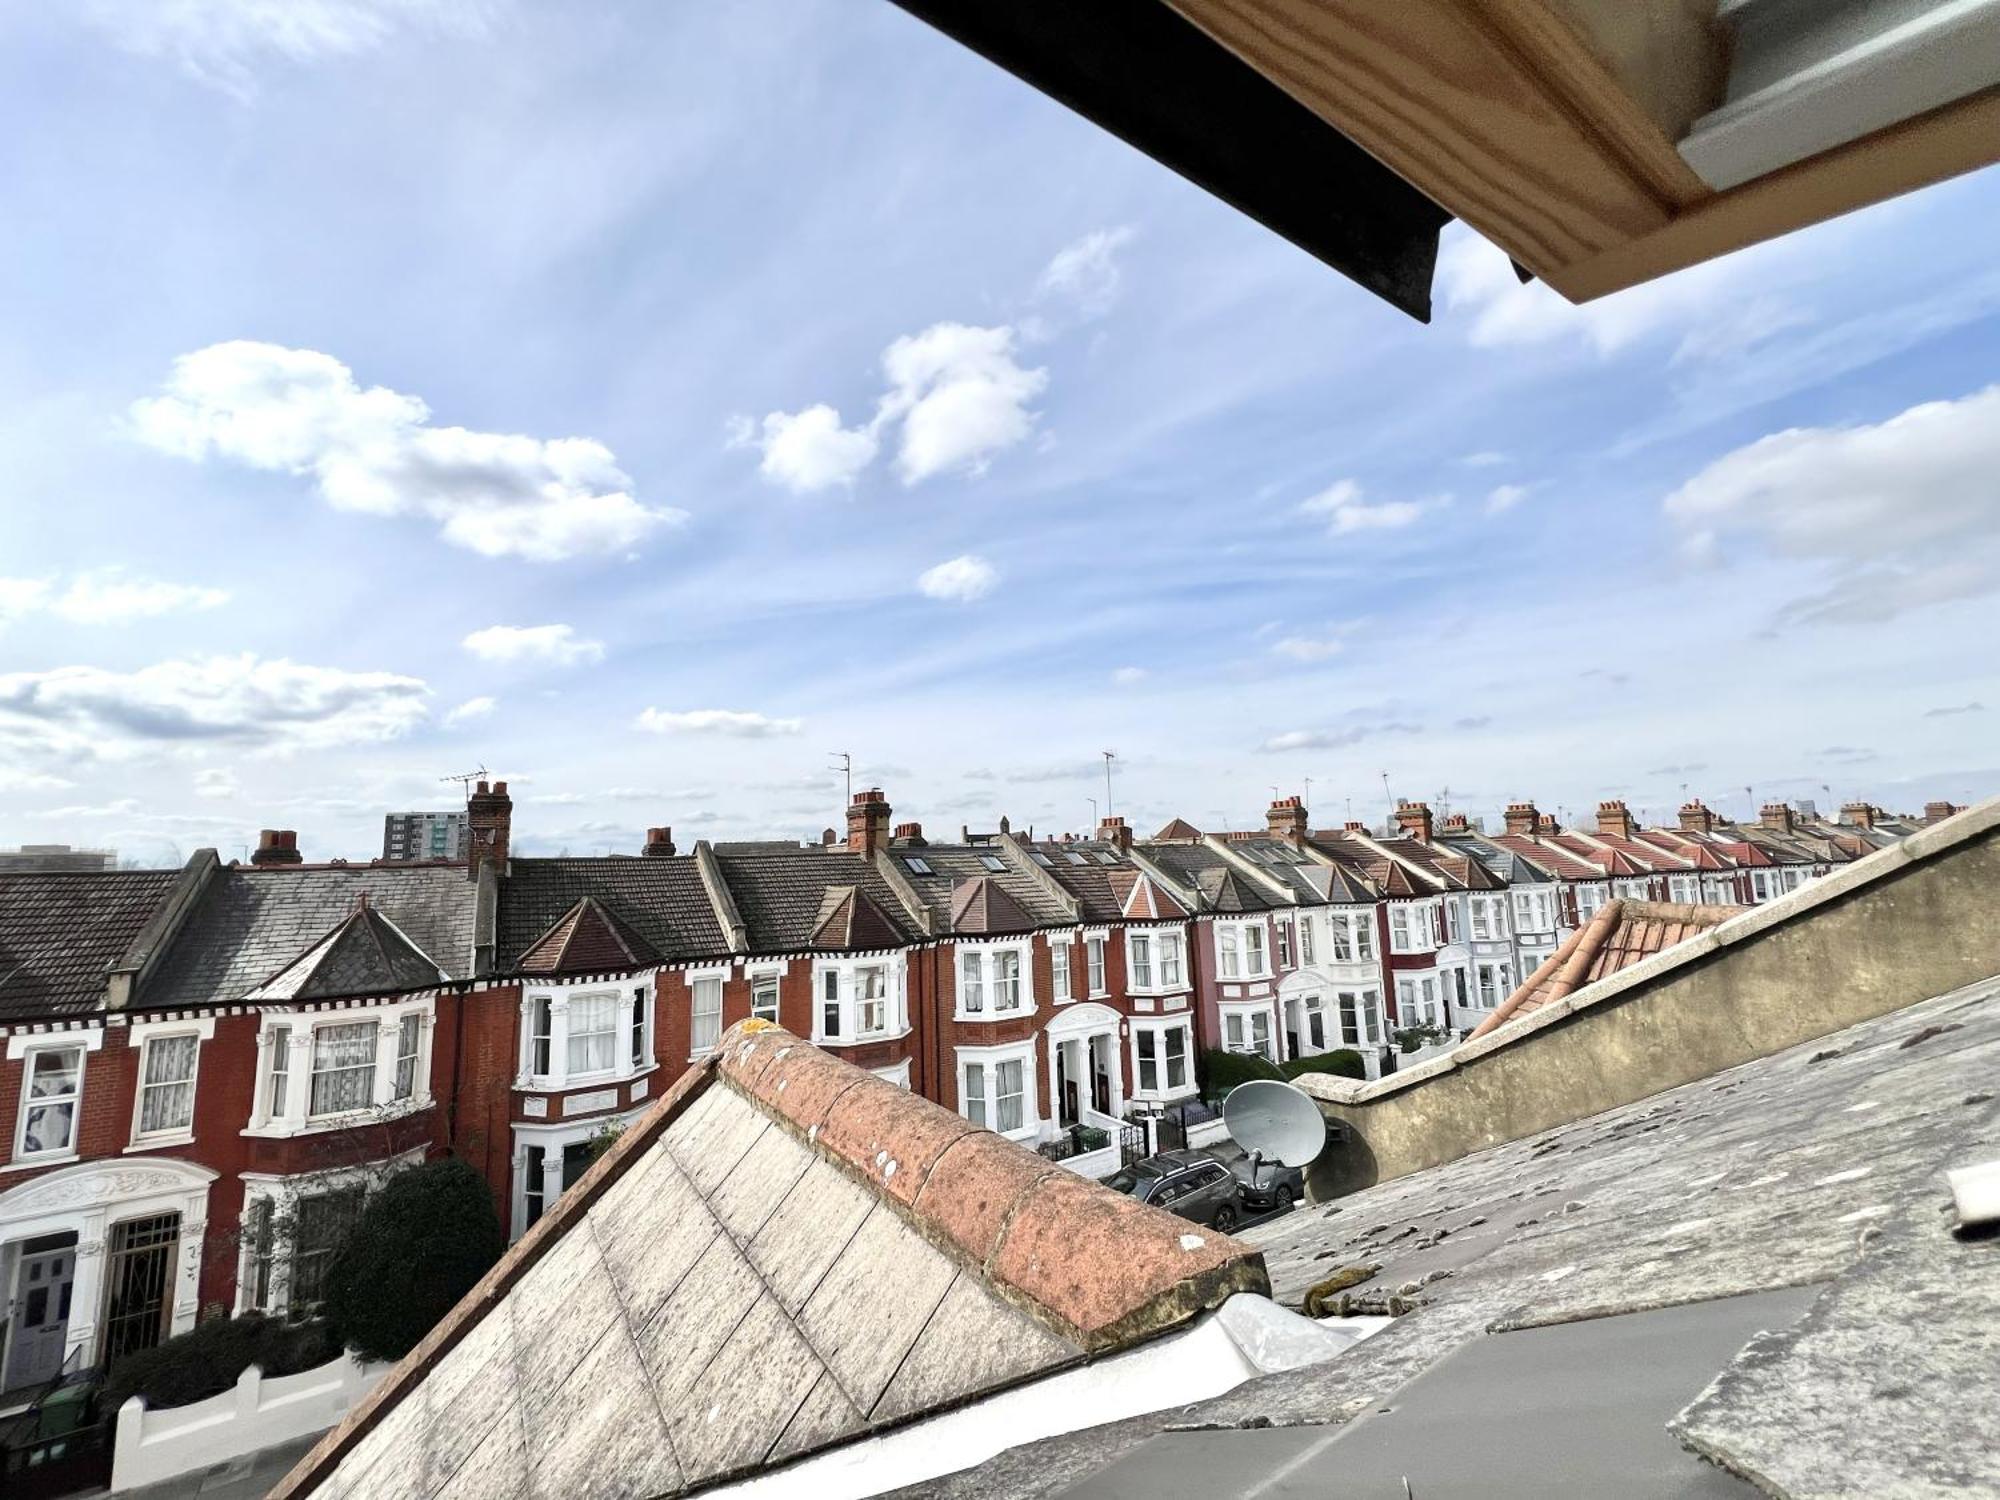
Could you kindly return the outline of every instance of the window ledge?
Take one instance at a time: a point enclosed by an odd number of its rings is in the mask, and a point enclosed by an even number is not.
[[[958,1022],[971,1023],[993,1023],[1011,1021],[1032,1017],[1037,1013],[1037,1007],[1025,1005],[997,1012],[991,1010],[955,1013],[953,1019]]]
[[[301,1136],[318,1135],[375,1124],[386,1124],[434,1107],[436,1101],[432,1095],[423,1095],[411,1101],[400,1101],[334,1116],[311,1118],[301,1123],[281,1122],[247,1127],[238,1133],[245,1137],[268,1139],[287,1139]]]
[[[136,1140],[124,1148],[122,1154],[131,1154],[166,1148],[190,1145],[194,1143],[194,1134],[191,1128],[185,1131],[166,1133]]]
[[[14,1160],[0,1167],[0,1173],[31,1170],[73,1164],[81,1160],[80,1154],[72,1152],[67,1154],[40,1156]]]
[[[902,1040],[910,1035],[913,1028],[907,1026],[901,1030],[862,1034],[854,1037],[831,1037],[816,1035],[810,1039],[815,1046],[848,1048]]]

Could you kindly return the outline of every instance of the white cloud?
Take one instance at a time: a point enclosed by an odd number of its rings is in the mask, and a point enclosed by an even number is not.
[[[884,353],[883,366],[893,388],[882,405],[885,418],[902,420],[897,466],[906,486],[948,471],[981,475],[995,455],[1029,437],[1036,417],[1026,406],[1047,387],[1046,370],[1022,368],[1013,358],[1014,330],[1009,327],[976,327],[955,323],[937,323],[918,335],[899,338]]]
[[[1362,486],[1350,479],[1343,479],[1298,505],[1301,513],[1326,519],[1331,534],[1340,535],[1364,530],[1395,529],[1412,524],[1439,502],[1392,501],[1372,504],[1364,502]]]
[[[796,718],[776,718],[753,712],[718,709],[667,711],[649,707],[638,716],[637,726],[657,733],[714,735],[741,738],[763,738],[800,734],[803,729],[803,720]]]
[[[490,717],[497,707],[497,699],[490,696],[476,696],[456,706],[445,715],[443,723],[448,727],[455,727]]]
[[[550,624],[530,627],[492,626],[468,634],[462,641],[464,649],[484,661],[508,665],[533,664],[563,666],[602,661],[606,650],[602,642],[578,636],[569,624]]]
[[[1507,454],[1494,450],[1481,450],[1465,455],[1461,462],[1468,468],[1483,468],[1499,466],[1507,461]]]
[[[951,559],[928,569],[918,577],[917,586],[920,592],[933,599],[956,602],[971,602],[988,594],[997,584],[998,572],[981,557],[967,554]]]
[[[1714,461],[1666,498],[1664,512],[1682,527],[1691,553],[1719,557],[1732,539],[1760,541],[1781,556],[1821,565],[1828,573],[1823,589],[1788,604],[1780,617],[1794,621],[1879,621],[1918,607],[2000,590],[2000,547],[1993,524],[1996,474],[2000,474],[2000,385],[1962,398],[1921,404],[1878,424],[1839,428],[1794,428],[1767,436]]]
[[[1504,484],[1496,487],[1488,493],[1484,505],[1485,513],[1489,515],[1503,514],[1518,505],[1530,492],[1530,487],[1518,484]]]
[[[1145,681],[1149,675],[1148,669],[1136,666],[1124,666],[1113,671],[1111,677],[1114,684],[1120,686],[1133,686]]]
[[[1398,722],[1386,722],[1379,724],[1363,725],[1341,729],[1299,730],[1282,733],[1265,740],[1259,748],[1267,752],[1282,752],[1300,750],[1346,748],[1382,735],[1420,733],[1420,726]]]
[[[98,29],[131,53],[173,60],[193,78],[245,101],[254,96],[257,69],[268,62],[303,64],[352,56],[377,48],[401,30],[418,26],[460,32],[479,29],[490,6],[483,0],[91,0],[86,13]]]
[[[23,771],[0,766],[0,792],[24,791],[61,790],[74,787],[76,782],[50,774]]]
[[[65,589],[54,579],[0,578],[0,624],[34,613],[46,613],[77,625],[117,625],[179,611],[213,609],[227,602],[231,595],[222,590],[128,576],[119,570],[109,569],[74,575]]]
[[[196,771],[194,778],[194,788],[197,795],[204,798],[223,799],[234,797],[238,793],[239,787],[236,777],[231,771],[221,768],[207,768]]]
[[[1272,651],[1302,663],[1313,663],[1325,660],[1339,654],[1344,648],[1344,643],[1336,637],[1319,637],[1291,636],[1279,640],[1273,644]]]
[[[434,520],[446,541],[490,557],[513,556],[541,562],[628,550],[656,529],[686,520],[685,512],[641,505],[609,448],[591,438],[548,439],[434,426],[422,400],[381,387],[362,388],[346,365],[323,353],[249,341],[220,343],[178,358],[162,395],[134,402],[130,415],[138,438],[161,451],[195,461],[217,456],[263,470],[310,477],[323,499],[338,509],[381,515],[419,514]]]
[[[1122,278],[1116,255],[1135,236],[1130,226],[1092,231],[1058,251],[1041,274],[1036,293],[1043,298],[1059,298],[1074,305],[1079,315],[1086,317],[1102,316],[1115,303]]]
[[[120,752],[144,743],[215,741],[279,749],[314,748],[389,740],[402,735],[427,718],[429,689],[420,679],[383,672],[357,672],[244,655],[172,660],[124,673],[85,665],[0,675],[0,720],[34,728],[45,745],[71,753]]]
[[[768,479],[800,494],[841,486],[850,486],[875,458],[879,444],[874,426],[851,429],[842,427],[838,411],[822,402],[795,413],[773,412],[764,417],[760,431],[745,438],[763,453],[758,472]]]

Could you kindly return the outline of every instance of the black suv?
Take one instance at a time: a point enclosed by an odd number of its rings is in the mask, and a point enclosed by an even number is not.
[[[1108,1187],[1227,1234],[1242,1220],[1237,1179],[1224,1164],[1199,1151],[1172,1150],[1139,1160],[1105,1180]]]

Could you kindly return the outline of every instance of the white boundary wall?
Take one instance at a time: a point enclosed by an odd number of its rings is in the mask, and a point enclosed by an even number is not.
[[[233,1390],[184,1406],[149,1412],[142,1397],[129,1398],[118,1413],[111,1490],[116,1493],[207,1468],[256,1451],[323,1431],[338,1423],[391,1367],[388,1363],[365,1363],[346,1353],[325,1365],[289,1376],[266,1379],[255,1364],[242,1371]]]

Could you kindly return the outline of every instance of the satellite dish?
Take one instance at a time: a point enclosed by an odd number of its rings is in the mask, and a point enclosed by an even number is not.
[[[1229,1135],[1248,1152],[1288,1167],[1306,1167],[1321,1153],[1326,1137],[1326,1123],[1313,1099],[1295,1086],[1277,1080],[1252,1080],[1235,1087],[1224,1100],[1223,1117]]]

